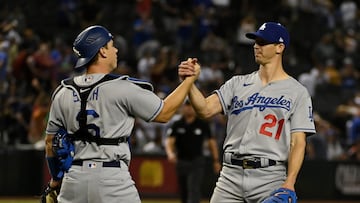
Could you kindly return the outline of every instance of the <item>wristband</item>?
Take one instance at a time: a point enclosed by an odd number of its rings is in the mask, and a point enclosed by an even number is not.
[[[62,173],[60,172],[62,172],[59,167],[59,160],[55,157],[46,157],[49,171],[51,175],[53,180],[57,181],[61,180],[64,174]]]

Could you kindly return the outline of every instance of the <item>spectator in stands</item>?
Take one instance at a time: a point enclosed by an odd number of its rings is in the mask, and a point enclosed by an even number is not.
[[[50,55],[52,59],[55,63],[55,73],[56,83],[58,83],[63,79],[67,78],[68,77],[72,74],[73,67],[76,62],[76,56],[73,54],[72,47],[66,44],[63,40],[63,39],[58,38],[53,42],[54,46],[53,44],[50,54]]]
[[[356,144],[360,139],[360,92],[359,92],[355,95],[354,100],[354,104],[353,106],[349,106],[346,108],[350,108],[352,116],[352,119],[350,120],[349,137],[349,145],[351,146]]]
[[[131,143],[131,147],[132,151],[138,154],[142,153],[149,154],[165,154],[163,139],[167,129],[171,122],[165,123],[149,123],[145,121],[140,119],[136,119],[132,137],[130,135]],[[165,98],[167,94],[157,90],[157,95],[161,98]],[[173,117],[177,117],[176,113]]]
[[[151,124],[137,118],[136,123],[135,135],[137,143],[137,152],[146,153],[164,153],[163,139],[162,139],[166,129],[167,125],[165,124],[159,123],[155,123]]]
[[[162,92],[166,94],[168,94],[176,87],[178,79],[178,71],[177,67],[179,62],[178,52],[174,48],[166,46],[162,46],[156,56],[156,60],[151,70],[151,81],[156,82],[154,83],[158,84],[157,89]]]
[[[346,125],[345,129],[343,131],[348,135],[344,137],[345,142],[348,146],[352,146],[360,137],[360,94],[358,91],[354,96],[345,103],[340,104],[336,109],[335,115],[343,120],[344,125]]]
[[[36,51],[28,57],[26,61],[31,73],[31,77],[38,80],[44,89],[49,90],[54,90],[58,83],[56,76],[56,64],[52,57],[51,58],[50,46],[48,42],[47,42],[42,41],[39,45]]]
[[[256,65],[256,64],[253,59],[253,41],[247,38],[245,35],[247,33],[256,31],[256,26],[257,26],[255,17],[253,15],[249,14],[249,15],[244,16],[239,22],[236,29],[236,36],[235,40],[234,51],[237,55],[241,55],[243,57],[236,57],[235,59],[236,63],[239,65],[240,71],[238,72],[245,73],[250,73]]]
[[[176,46],[180,53],[183,53],[184,55],[189,54],[188,52],[194,51],[193,48],[194,38],[195,32],[195,28],[194,15],[189,11],[184,10],[183,14],[182,12],[178,18],[176,34],[175,41]]]
[[[325,67],[322,63],[318,63],[312,68],[311,68],[309,72],[304,72],[299,75],[298,79],[300,83],[304,85],[307,89],[310,95],[313,97],[315,96],[317,86],[322,84],[327,83],[327,78],[325,73],[324,75]]]
[[[181,10],[185,3],[181,1],[173,0],[163,0],[158,2],[162,11],[161,19],[163,26],[164,24],[165,33],[167,33],[173,36],[177,29],[177,20],[179,16],[180,16],[182,12]]]
[[[341,138],[339,134],[340,132],[333,126],[331,126],[331,130],[330,128],[326,135],[327,149],[327,160],[333,161],[334,160],[345,160],[347,157],[345,153],[345,149],[344,149],[342,141],[339,139]]]
[[[202,72],[198,80],[199,84],[202,86],[202,90],[206,91],[208,92],[213,90],[213,88],[219,87],[224,81],[224,75],[222,71],[219,66],[219,61],[218,63],[214,62],[210,63],[204,63],[202,68]]]
[[[360,161],[360,140],[357,140],[349,149],[347,153],[348,156],[350,160],[359,161]]]
[[[28,133],[28,139],[29,143],[34,144],[35,148],[43,150],[45,146],[45,142],[42,140],[44,140],[47,118],[49,110],[50,104],[50,95],[44,91],[41,91],[37,96],[34,102],[32,109]]]
[[[320,115],[315,112],[314,113],[314,120],[316,127],[317,132],[316,136],[311,136],[307,138],[306,153],[306,157],[305,155],[306,160],[326,160],[327,156],[326,151],[327,149],[325,135],[326,137],[326,132],[330,129],[330,125],[329,124],[326,120],[322,119]]]
[[[144,12],[142,13],[138,13],[138,16],[133,23],[134,36],[133,37],[133,44],[135,49],[139,47],[145,42],[154,38],[156,31],[156,30],[151,13],[152,12]]]
[[[143,147],[142,152],[148,154],[156,154],[160,155],[165,154],[165,153],[162,136],[161,131],[161,129],[157,128],[158,131],[160,131],[156,134],[154,139],[146,143]]]
[[[308,138],[308,144],[306,149],[307,155],[307,160],[327,160],[331,161],[336,160],[343,160],[347,158],[345,153],[344,142],[341,137],[339,129],[334,126],[330,121],[324,119],[317,113],[315,113],[314,117],[317,130],[317,136],[313,136]]]
[[[208,33],[213,31],[216,30],[217,22],[217,20],[215,16],[215,10],[210,7],[205,6],[205,4],[199,4],[196,8],[196,12],[195,12],[197,20],[196,26],[195,29],[197,30],[196,34],[196,40],[193,42],[201,42],[208,34]]]
[[[333,34],[331,33],[324,33],[321,37],[321,38],[315,45],[312,51],[312,58],[315,64],[316,63],[324,63],[325,61],[334,60],[335,60],[338,55],[337,54],[335,45],[333,39]]]
[[[358,14],[358,10],[356,2],[352,0],[345,0],[341,2],[339,6],[339,10],[342,22],[342,26],[345,28],[355,28],[356,26],[356,21]]]
[[[9,83],[9,93],[6,101],[3,107],[4,124],[6,133],[8,135],[8,139],[7,144],[10,146],[21,144],[28,144],[27,134],[29,127],[29,120],[31,112],[32,100],[33,95],[29,92],[23,95],[17,92],[12,95],[12,93],[21,89],[16,87],[14,82]]]
[[[4,39],[2,34],[0,32],[0,87],[1,87],[5,84],[3,84],[7,78],[8,70],[8,52],[9,42],[5,40]]]
[[[356,92],[357,91],[359,87],[359,83],[358,81],[360,77],[360,72],[356,70],[352,58],[348,57],[347,57],[343,59],[343,62],[339,72],[340,72],[341,80],[341,97],[345,99],[351,98]]]
[[[209,64],[219,62],[223,59],[228,52],[229,48],[224,39],[216,34],[213,30],[209,30],[206,35],[202,40],[200,45],[200,49],[202,54],[201,57],[205,63]]]
[[[156,61],[156,59],[152,50],[148,49],[146,49],[143,54],[139,59],[137,65],[137,70],[138,78],[143,80],[150,81],[151,81],[151,71]]]

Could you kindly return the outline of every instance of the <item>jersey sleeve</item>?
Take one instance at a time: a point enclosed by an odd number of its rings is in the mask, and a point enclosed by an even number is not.
[[[61,126],[65,126],[64,125],[62,122],[62,120],[64,120],[61,109],[61,100],[59,99],[54,99],[59,95],[55,94],[54,94],[50,108],[48,120],[46,128],[46,134],[54,134],[58,131]],[[59,89],[56,93],[63,90],[64,89]]]
[[[134,84],[130,83],[127,90],[128,94],[126,97],[126,104],[128,108],[127,108],[130,114],[140,118],[148,122],[152,121],[161,111],[163,107],[163,100],[156,95],[156,94],[151,91],[142,88]]]
[[[232,78],[224,83],[219,89],[214,91],[218,96],[223,110],[223,114],[226,115],[227,115],[231,107],[231,104],[234,93],[233,94],[234,89],[235,77]]]
[[[299,95],[299,98],[296,105],[291,118],[291,132],[304,132],[308,135],[312,135],[312,134],[316,133],[313,115],[313,111],[312,102],[311,98],[309,94],[305,89],[302,94]]]

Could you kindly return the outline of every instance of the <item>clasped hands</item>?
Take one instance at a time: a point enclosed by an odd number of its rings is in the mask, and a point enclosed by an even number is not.
[[[182,61],[178,67],[178,74],[181,82],[182,81],[184,80],[188,77],[193,78],[194,80],[198,79],[199,75],[200,75],[201,69],[199,64],[197,58],[189,58],[185,61]]]

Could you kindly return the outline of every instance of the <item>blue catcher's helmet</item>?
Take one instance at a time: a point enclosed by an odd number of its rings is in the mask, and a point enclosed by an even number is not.
[[[105,28],[101,26],[95,25],[96,26],[91,26],[87,28],[80,33],[75,40],[73,44],[73,50],[76,54],[79,57],[75,66],[75,69],[83,67],[89,63],[95,56],[101,47],[102,47],[108,43],[113,37],[111,33]]]

